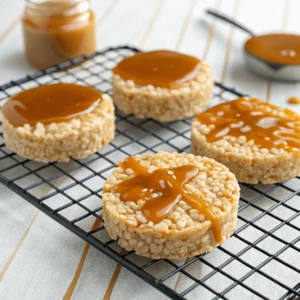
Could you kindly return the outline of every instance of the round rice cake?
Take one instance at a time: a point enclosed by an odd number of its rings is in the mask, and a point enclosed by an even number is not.
[[[264,184],[270,184],[283,181],[294,177],[300,174],[300,116],[294,112],[254,98],[243,97],[236,100],[224,103],[211,108],[194,118],[192,123],[191,134],[192,152],[196,155],[202,155],[212,158],[228,167],[236,176],[238,181],[253,184],[260,182]]]
[[[170,51],[153,51],[139,53],[124,59],[114,68],[112,80],[113,92],[113,100],[118,109],[126,114],[132,114],[139,118],[152,118],[162,122],[166,122],[183,119],[190,117],[201,112],[208,104],[211,98],[214,83],[212,71],[208,64],[194,57]]]
[[[86,86],[70,84],[54,84],[39,87],[24,91],[8,99],[4,105],[1,112],[2,117],[4,141],[7,147],[19,155],[32,160],[44,162],[67,162],[71,158],[79,159],[84,158],[94,153],[109,142],[114,138],[115,126],[114,106],[111,97],[100,93],[94,89]],[[92,98],[90,103],[86,103],[82,100],[89,96]]]
[[[162,152],[155,154],[145,154],[128,158],[115,169],[104,185],[103,194],[103,217],[106,229],[111,238],[117,240],[120,246],[129,251],[134,250],[136,254],[157,259],[161,258],[180,259],[197,255],[211,250],[227,240],[235,229],[239,196],[239,185],[234,175],[224,166],[211,159],[184,153],[171,153]]]

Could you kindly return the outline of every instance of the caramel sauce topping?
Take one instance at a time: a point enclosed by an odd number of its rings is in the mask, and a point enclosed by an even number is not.
[[[268,34],[266,35],[256,36],[249,39],[245,44],[245,50],[251,54],[258,57],[271,63],[275,63],[285,65],[295,65],[300,64],[300,36],[291,34]]]
[[[90,112],[97,106],[102,97],[101,93],[90,87],[72,84],[60,83],[58,84],[46,85],[30,89],[19,93],[7,100],[2,109],[2,112],[9,123],[16,127],[21,126],[25,124],[29,124],[33,126],[40,122],[44,124],[67,122],[74,118]]]
[[[218,218],[215,215],[208,203],[197,196],[186,192],[183,187],[186,183],[190,182],[196,177],[199,172],[198,168],[192,165],[186,165],[181,167],[160,169],[150,172],[144,167],[133,157],[128,157],[120,166],[125,169],[130,168],[137,174],[132,178],[124,181],[116,185],[116,191],[121,194],[120,199],[125,202],[130,201],[137,201],[141,199],[146,200],[146,201],[142,208],[142,212],[148,221],[152,221],[153,223],[157,223],[166,218],[175,208],[180,200],[183,200],[202,214],[210,221],[216,242],[221,242],[222,238],[220,226]],[[151,193],[158,193],[162,195],[151,197]]]
[[[199,73],[201,65],[200,60],[195,57],[186,55],[171,51],[167,51],[159,50],[161,51],[142,52],[126,58],[121,61],[113,70],[113,74],[118,74],[123,80],[132,80],[137,84],[142,86],[149,85],[166,88],[176,88],[187,82],[196,78]]]
[[[276,148],[282,148],[288,152],[300,151],[300,116],[288,109],[284,109],[285,117],[274,116],[273,110],[278,109],[275,105],[252,98],[243,97],[233,101],[215,106],[203,113],[198,115],[196,119],[202,123],[208,125],[215,125],[215,128],[210,131],[206,136],[208,142],[214,142],[226,136],[235,136],[233,137],[245,136],[249,140],[254,140],[255,144],[267,149]]]
[[[288,99],[288,103],[291,104],[300,104],[300,98],[296,97],[291,97]]]

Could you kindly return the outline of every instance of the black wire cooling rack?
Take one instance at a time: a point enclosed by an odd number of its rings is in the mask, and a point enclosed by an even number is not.
[[[131,252],[122,252],[116,242],[108,237],[101,219],[101,195],[103,183],[111,173],[116,163],[128,156],[143,153],[154,153],[161,150],[167,151],[190,152],[190,119],[163,124],[150,119],[137,119],[132,116],[128,116],[116,111],[116,137],[111,143],[89,158],[82,160],[73,159],[68,163],[57,163],[43,164],[24,159],[9,151],[5,146],[1,128],[0,141],[0,181],[26,200],[71,231],[171,298],[180,299],[300,299],[300,177],[275,185],[241,185],[241,196],[237,228],[230,240],[210,253],[202,255],[186,260],[153,260],[140,257]],[[122,58],[139,50],[126,46],[109,49],[65,63],[9,83],[0,87],[0,106],[5,99],[22,90],[40,85],[57,82],[76,82],[92,86],[103,92],[111,93],[110,77],[112,67]],[[235,98],[243,94],[216,82],[212,105]]]

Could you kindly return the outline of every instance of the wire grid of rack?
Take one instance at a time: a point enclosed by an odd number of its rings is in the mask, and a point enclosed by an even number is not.
[[[255,299],[299,299],[300,289],[300,177],[274,185],[241,185],[241,196],[237,229],[229,241],[212,252],[186,260],[153,260],[137,256],[134,252],[123,252],[115,241],[110,239],[101,220],[101,195],[103,183],[111,173],[116,163],[128,156],[143,153],[155,153],[162,150],[167,151],[190,152],[190,119],[162,124],[152,119],[137,119],[132,116],[127,116],[116,110],[116,136],[114,140],[94,155],[82,160],[73,159],[68,163],[54,163],[46,164],[30,161],[18,156],[7,149],[3,141],[2,126],[0,132],[0,181],[46,214],[168,296],[174,299]],[[70,82],[90,85],[105,93],[111,93],[110,77],[112,67],[121,59],[139,50],[126,46],[109,49],[65,63],[37,73],[17,81],[13,81],[0,87],[0,105],[2,106],[5,99],[22,90],[40,85],[58,82]],[[230,100],[242,95],[234,89],[216,83],[214,94],[211,105]]]

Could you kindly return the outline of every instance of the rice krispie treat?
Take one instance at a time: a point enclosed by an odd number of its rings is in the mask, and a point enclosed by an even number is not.
[[[103,216],[106,229],[111,238],[117,240],[121,247],[129,251],[134,250],[137,254],[156,259],[161,258],[179,259],[194,256],[211,250],[227,240],[235,229],[239,196],[239,186],[235,177],[226,167],[211,159],[184,153],[169,153],[161,152],[156,154],[145,154],[127,158],[124,162],[119,165],[105,183],[103,191]]]
[[[71,157],[77,159],[86,157],[94,153],[100,148],[108,143],[114,138],[115,124],[114,107],[111,98],[107,95],[103,95],[94,89],[90,87],[72,84],[54,84],[39,87],[24,91],[8,99],[1,110],[2,116],[4,140],[7,147],[21,156],[30,159],[43,162],[68,161]]]
[[[121,61],[113,70],[112,84],[113,86],[113,99],[118,109],[127,114],[133,114],[139,118],[152,118],[163,122],[184,119],[199,113],[206,107],[211,98],[214,82],[211,68],[204,62],[194,57],[170,51],[153,51],[151,52],[142,52],[126,58]]]
[[[254,184],[260,182],[266,184],[270,184],[283,181],[294,177],[300,174],[300,116],[294,112],[254,98],[243,97],[236,100],[218,105],[197,116],[193,121],[191,130],[192,150],[194,154],[206,156],[212,158],[225,165],[234,173],[239,181]]]

